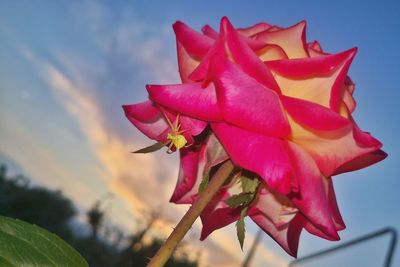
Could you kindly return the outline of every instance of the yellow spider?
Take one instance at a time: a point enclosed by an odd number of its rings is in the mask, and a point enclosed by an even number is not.
[[[167,153],[170,154],[174,152],[171,150],[174,145],[177,151],[178,150],[186,146],[187,142],[186,138],[181,134],[185,132],[186,131],[180,131],[179,117],[179,113],[175,120],[174,124],[172,124],[168,117],[164,115],[171,129],[171,132],[167,134],[168,143],[167,141],[168,148]]]

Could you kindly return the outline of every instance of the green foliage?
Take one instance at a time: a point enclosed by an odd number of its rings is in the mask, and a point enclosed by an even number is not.
[[[51,190],[41,187],[31,186],[28,179],[22,176],[7,177],[7,169],[4,165],[0,165],[0,215],[17,218],[42,227],[61,237],[76,249],[86,260],[91,267],[112,267],[116,266],[131,267],[145,267],[163,242],[155,240],[146,245],[142,245],[143,232],[148,232],[152,225],[146,225],[143,230],[133,234],[129,242],[125,242],[127,237],[122,231],[115,228],[110,228],[106,221],[107,217],[106,211],[100,206],[98,200],[87,213],[88,225],[81,225],[71,232],[70,223],[76,213],[73,203],[60,192]],[[3,257],[4,251],[18,248],[21,241],[9,240],[5,242],[0,240],[0,266],[80,266],[73,264],[46,264],[26,265],[22,264],[12,265]],[[181,256],[173,256],[164,267],[197,267],[197,262]],[[81,237],[74,235],[84,227],[89,227],[92,231],[92,235]],[[24,260],[28,260],[37,252],[33,250],[28,254],[21,255]],[[133,249],[134,244],[139,245],[137,249]],[[98,238],[95,237],[98,232]]]
[[[1,266],[7,267],[18,266],[74,266],[79,267],[88,265],[82,257],[74,249],[61,239],[55,235],[37,226],[18,220],[0,216],[0,250]]]
[[[253,193],[254,194],[256,192],[257,188],[260,183],[258,179],[256,178],[250,178],[244,175],[240,177],[241,181],[242,188],[243,192],[249,193]]]
[[[165,144],[161,142],[158,142],[152,145],[138,150],[131,153],[149,153],[154,152],[159,150],[165,146]]]
[[[241,210],[240,216],[236,224],[237,236],[242,250],[243,250],[243,246],[245,237],[245,224],[244,219],[246,215],[248,208],[249,207],[246,207]]]
[[[245,237],[245,224],[244,219],[247,214],[248,208],[251,203],[255,199],[259,184],[260,184],[258,178],[254,177],[249,177],[249,175],[243,175],[243,173],[240,177],[241,186],[243,191],[239,194],[233,195],[224,201],[229,207],[234,208],[241,208],[240,216],[236,224],[237,235],[242,251],[243,249],[243,245]]]
[[[245,206],[251,202],[253,198],[253,194],[244,192],[242,192],[242,193],[234,195],[223,201],[231,208],[236,208],[241,206]]]
[[[0,215],[19,219],[37,225],[55,233],[68,242],[72,241],[72,234],[69,228],[68,223],[76,213],[75,207],[70,200],[64,197],[60,191],[49,190],[41,187],[34,187],[30,186],[29,180],[21,175],[7,178],[4,173],[0,178]]]
[[[199,186],[198,192],[199,196],[203,191],[204,193],[204,191],[208,185],[209,181],[209,175],[205,175],[202,179],[202,180]]]

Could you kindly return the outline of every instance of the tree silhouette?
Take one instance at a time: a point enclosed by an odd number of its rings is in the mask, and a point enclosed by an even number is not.
[[[43,187],[33,186],[30,184],[29,179],[21,175],[7,177],[7,165],[0,165],[0,214],[6,216],[20,219],[40,226],[58,235],[77,249],[87,261],[91,267],[137,267],[146,266],[150,257],[154,255],[163,242],[159,239],[154,239],[148,244],[144,244],[143,238],[153,226],[160,216],[160,211],[149,211],[146,217],[147,222],[144,228],[136,233],[131,234],[128,240],[122,231],[114,226],[106,225],[106,211],[104,207],[104,202],[111,196],[109,194],[96,201],[90,209],[86,212],[88,225],[91,229],[91,235],[84,237],[77,237],[70,228],[69,224],[76,214],[76,210],[72,202],[67,198],[58,190],[50,190]],[[184,256],[173,257],[167,262],[166,267],[196,267],[198,262],[190,260],[184,253],[180,253]],[[116,238],[112,243],[107,236],[112,232]],[[123,247],[119,248],[121,243],[126,243]],[[103,237],[100,233],[104,233]]]

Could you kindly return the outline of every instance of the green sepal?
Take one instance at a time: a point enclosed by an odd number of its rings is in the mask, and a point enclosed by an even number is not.
[[[224,200],[224,201],[229,207],[234,208],[241,206],[244,206],[248,204],[253,200],[255,194],[251,193],[242,192],[242,193],[234,195]]]
[[[138,150],[131,153],[149,153],[154,152],[159,150],[165,146],[165,144],[161,142],[158,142],[152,145]]]
[[[259,184],[260,184],[259,180],[256,178],[251,178],[246,176],[242,176],[240,177],[241,181],[242,187],[243,192],[250,193],[255,193]]]
[[[240,246],[243,252],[243,247],[245,236],[245,223],[244,219],[247,213],[248,207],[246,207],[241,210],[240,216],[236,224],[237,235]]]
[[[205,175],[202,179],[200,185],[199,183],[198,194],[199,196],[206,188],[209,182],[209,175]]]

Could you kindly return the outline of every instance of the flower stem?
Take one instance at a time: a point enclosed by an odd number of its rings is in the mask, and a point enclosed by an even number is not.
[[[163,266],[168,260],[180,242],[207,205],[222,186],[233,170],[234,166],[230,160],[228,160],[220,167],[211,180],[209,184],[204,191],[200,194],[198,198],[193,204],[188,211],[177,225],[166,241],[149,263],[147,267],[159,267]]]

